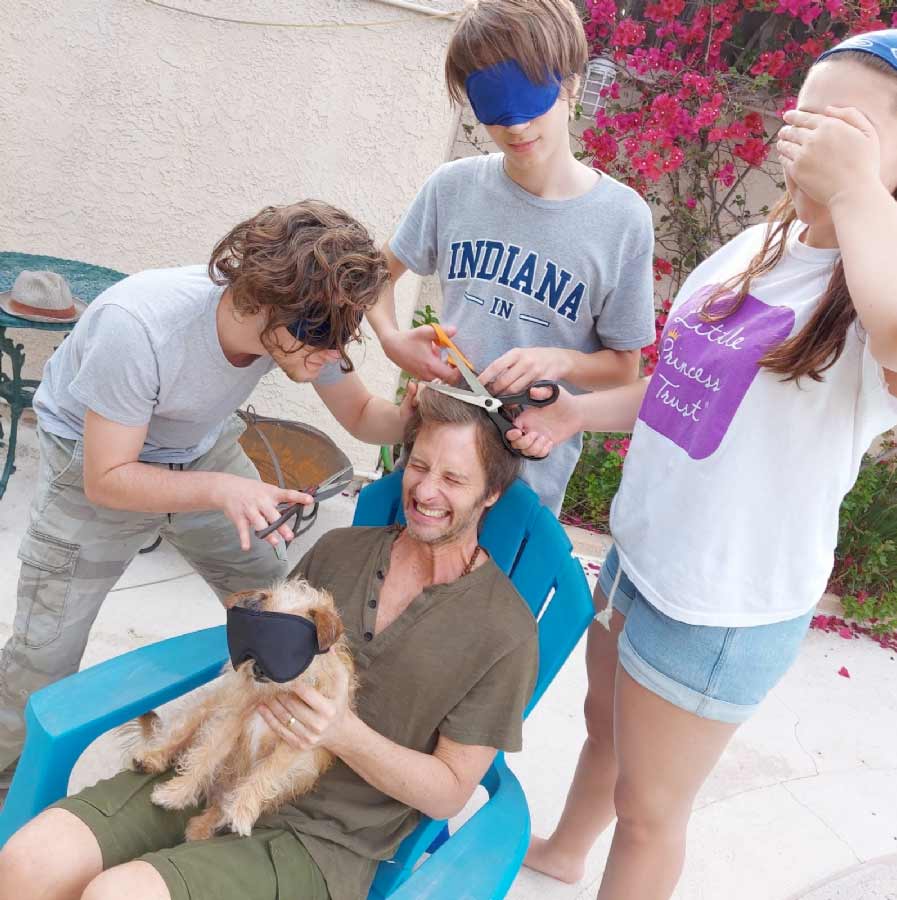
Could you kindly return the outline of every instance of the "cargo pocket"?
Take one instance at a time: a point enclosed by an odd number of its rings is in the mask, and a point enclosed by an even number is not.
[[[102,780],[78,793],[75,798],[88,805],[106,817],[116,816],[139,792],[146,792],[148,812],[153,813],[153,807],[149,806],[149,795],[156,782],[171,778],[171,773],[141,773],[125,770],[109,779]]]
[[[65,455],[66,444],[62,444],[62,440],[57,438],[55,442],[55,450],[52,462],[48,461],[51,473],[50,486],[59,488],[79,486],[83,484],[83,442],[80,438],[74,442],[67,459]]]
[[[17,611],[16,629],[26,646],[36,649],[46,646],[59,636],[64,618],[71,583],[80,550],[79,546],[45,535],[31,527],[25,534],[17,556],[22,562],[19,584],[19,607]]]
[[[277,900],[330,900],[330,895],[322,873],[305,847],[298,838],[291,833],[284,833],[270,840],[269,849],[275,873],[277,888]]]

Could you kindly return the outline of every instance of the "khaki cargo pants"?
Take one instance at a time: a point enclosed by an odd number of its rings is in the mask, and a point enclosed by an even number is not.
[[[40,468],[30,512],[30,525],[18,551],[21,565],[13,633],[0,654],[0,772],[18,758],[24,739],[24,708],[31,692],[78,670],[93,622],[102,603],[133,557],[160,534],[172,544],[222,599],[234,591],[262,586],[288,574],[284,550],[254,539],[251,551],[242,552],[234,525],[220,512],[149,514],[106,509],[91,504],[83,492],[83,445],[39,430]],[[219,471],[259,479],[257,471],[238,443],[244,425],[234,416],[226,425],[217,443],[200,458],[184,466],[184,471]]]

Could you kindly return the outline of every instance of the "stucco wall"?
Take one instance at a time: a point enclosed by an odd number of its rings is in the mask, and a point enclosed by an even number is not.
[[[171,4],[209,15],[293,24],[383,22],[381,27],[290,28],[218,22],[162,9],[140,0],[73,0],[49,5],[39,0],[0,4],[0,249],[76,258],[126,271],[204,261],[215,241],[235,223],[263,206],[313,196],[346,207],[384,240],[429,172],[445,158],[451,118],[441,79],[442,55],[452,23],[364,0],[171,0]],[[293,386],[278,376],[269,378],[254,398],[259,411],[310,421],[345,440],[358,467],[373,468],[376,451],[348,441],[307,386]],[[391,397],[398,375],[372,339],[358,356],[362,376],[376,392]],[[29,347],[29,370],[40,366],[52,346],[22,332]],[[401,316],[409,319],[418,285],[410,276],[400,286]]]

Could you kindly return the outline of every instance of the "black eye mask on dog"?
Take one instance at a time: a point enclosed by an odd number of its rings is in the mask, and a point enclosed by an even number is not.
[[[256,611],[233,605],[227,612],[227,638],[230,657],[235,670],[248,659],[253,659],[253,671],[256,679],[284,683],[295,679],[311,665],[315,655],[325,652],[319,648],[316,625],[310,619],[292,614],[266,611]]]

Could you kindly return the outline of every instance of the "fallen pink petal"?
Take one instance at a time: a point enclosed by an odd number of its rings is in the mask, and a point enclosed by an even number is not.
[[[851,678],[850,673],[846,667],[842,666],[838,672],[839,675],[846,678]]]

